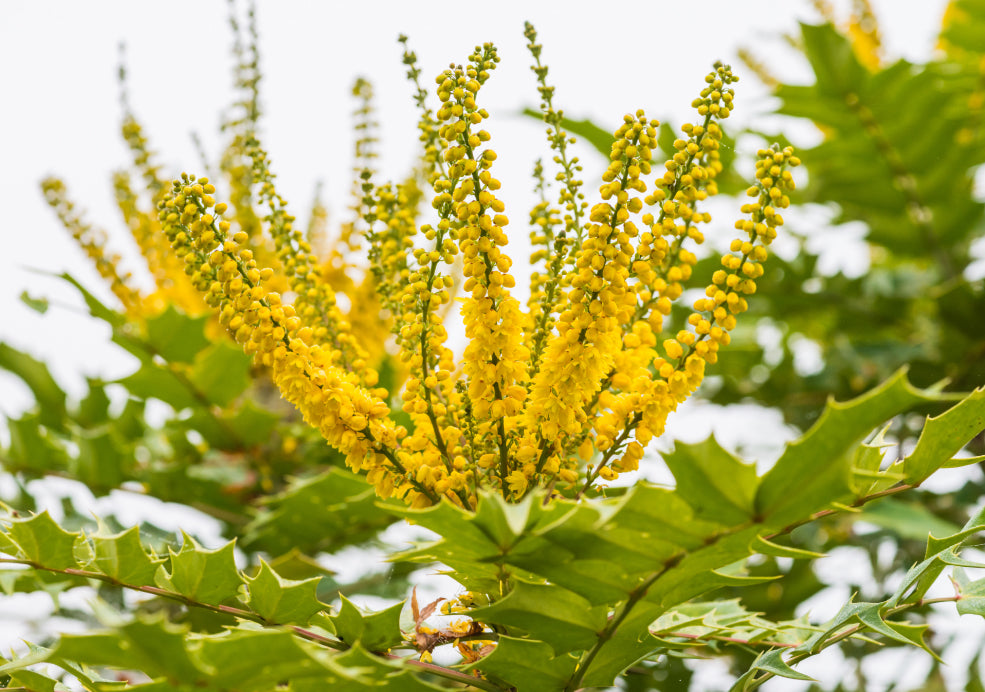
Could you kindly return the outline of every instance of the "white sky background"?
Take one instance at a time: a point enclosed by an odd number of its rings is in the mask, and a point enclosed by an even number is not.
[[[706,0],[700,3],[501,0],[483,3],[417,1],[317,2],[260,0],[262,136],[282,193],[302,225],[306,222],[316,181],[323,180],[334,223],[345,216],[350,183],[352,83],[358,75],[373,81],[380,124],[380,179],[403,177],[417,157],[416,113],[396,37],[406,32],[428,85],[450,61],[463,62],[476,43],[495,42],[502,60],[479,97],[492,116],[486,126],[499,157],[494,169],[511,222],[509,253],[520,268],[528,255],[526,218],[533,203],[531,168],[538,155],[550,160],[542,125],[518,112],[539,102],[522,28],[526,19],[536,25],[557,107],[612,131],[625,113],[644,107],[648,115],[678,124],[693,117],[690,104],[716,58],[731,63],[743,79],[736,87],[735,125],[779,129],[758,116],[772,108],[765,91],[735,58],[738,46],[752,47],[782,79],[807,80],[810,75],[798,54],[786,46],[781,34],[796,33],[797,21],[818,21],[808,0]],[[112,296],[42,199],[38,182],[48,174],[61,176],[89,222],[109,231],[113,248],[123,253],[130,268],[140,270],[139,259],[115,206],[111,172],[128,164],[129,155],[119,133],[117,45],[126,41],[131,103],[166,175],[202,171],[189,134],[197,131],[214,161],[225,142],[218,132],[220,112],[233,100],[231,42],[226,3],[219,0],[173,0],[169,2],[0,0],[0,221],[0,339],[47,361],[60,383],[79,395],[86,375],[111,379],[129,374],[136,362],[108,342],[108,330],[82,314],[80,296],[61,282],[30,271],[69,272],[112,305]],[[931,55],[945,1],[875,0],[889,54],[920,62]],[[726,447],[747,441],[767,428],[785,436],[780,419],[753,424],[723,417],[716,429]],[[0,414],[13,414],[31,403],[25,389],[10,376],[0,372]],[[670,420],[670,436],[702,437],[712,425],[705,415],[678,415]],[[603,162],[591,149],[579,146],[588,201],[593,202]],[[58,302],[43,317],[24,306],[17,297],[23,290]],[[717,214],[713,225],[728,235],[734,210]],[[849,1],[833,2],[842,17],[849,16]],[[825,225],[817,215],[809,225]]]

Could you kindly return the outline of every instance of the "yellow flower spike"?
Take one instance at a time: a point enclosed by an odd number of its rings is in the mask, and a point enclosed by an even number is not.
[[[121,260],[120,256],[107,254],[105,246],[107,238],[105,231],[93,227],[84,221],[82,214],[77,211],[73,202],[69,199],[64,182],[56,178],[50,177],[43,180],[41,185],[46,201],[55,212],[61,223],[92,262],[99,275],[108,283],[111,290],[119,300],[126,312],[132,315],[140,315],[142,297],[138,290],[131,285],[129,274],[120,274],[117,268]]]
[[[206,299],[230,325],[237,324],[236,337],[257,362],[270,368],[272,379],[286,399],[297,407],[306,422],[319,430],[329,443],[345,455],[347,464],[356,471],[384,469],[373,477],[381,495],[390,494],[398,483],[404,495],[424,498],[425,503],[436,501],[437,495],[408,476],[395,451],[399,433],[388,417],[389,407],[351,379],[344,370],[330,362],[326,349],[304,343],[302,321],[295,316],[294,306],[283,304],[278,294],[266,291],[262,283],[265,272],[258,267],[251,251],[241,246],[228,236],[228,224],[213,220],[206,225],[208,195],[202,195],[191,185],[189,176],[184,176],[161,203],[160,220],[175,252],[187,257],[186,270],[195,285],[207,290]],[[183,209],[181,217],[171,211],[177,208]],[[243,309],[244,304],[249,307],[258,304],[256,309]]]
[[[188,314],[195,315],[207,310],[200,293],[193,287],[184,271],[184,262],[173,253],[163,233],[157,216],[149,214],[140,209],[137,196],[130,186],[130,177],[125,173],[119,172],[114,175],[114,189],[118,207],[138,246],[157,287],[157,292],[145,298],[142,309],[145,314],[156,314],[169,305],[175,305]]]
[[[489,173],[495,157],[477,150],[477,145],[490,140],[488,132],[474,129],[489,115],[475,101],[476,95],[499,59],[493,46],[489,44],[478,48],[470,57],[468,66],[449,69],[437,78],[439,97],[442,103],[437,113],[439,136],[448,143],[443,159],[449,164],[447,181],[438,181],[434,206],[447,224],[447,231],[458,238],[457,248],[463,257],[464,288],[469,294],[461,309],[468,343],[465,350],[462,370],[467,382],[466,392],[472,415],[480,421],[472,443],[498,460],[486,467],[489,478],[501,486],[504,496],[508,495],[510,433],[505,418],[519,414],[525,389],[514,389],[514,384],[525,382],[528,353],[521,343],[522,318],[518,301],[508,292],[514,282],[508,271],[511,261],[502,250],[508,241],[504,229],[508,222],[503,205],[493,193],[500,185]],[[518,487],[513,476],[513,488]]]
[[[655,129],[640,110],[635,116],[627,115],[616,133],[611,155],[612,163],[604,175],[600,193],[616,202],[596,205],[589,216],[592,223],[577,255],[568,290],[557,323],[558,334],[548,342],[541,369],[533,379],[530,402],[523,417],[528,434],[537,438],[537,446],[541,451],[540,469],[550,457],[555,438],[561,437],[562,446],[570,442],[577,445],[584,431],[586,406],[600,390],[623,341],[619,326],[632,309],[624,299],[630,289],[628,268],[634,251],[626,227],[629,203],[645,188],[638,176],[649,170],[644,157],[649,148],[640,138],[655,141]]]
[[[694,331],[681,330],[675,338],[664,341],[664,351],[677,365],[664,361],[657,369],[657,377],[652,379],[640,378],[635,405],[624,406],[630,399],[624,395],[607,398],[608,410],[595,419],[596,445],[603,439],[605,448],[600,462],[589,475],[579,494],[585,493],[598,476],[610,481],[619,472],[635,469],[643,446],[654,436],[663,432],[667,416],[695,390],[703,379],[706,365],[716,362],[718,348],[729,344],[731,330],[737,325],[735,316],[747,308],[745,299],[740,295],[755,292],[755,281],[740,276],[762,276],[762,264],[769,255],[764,246],[770,244],[782,222],[780,215],[767,215],[772,189],[779,189],[784,196],[795,188],[791,175],[782,175],[787,166],[800,165],[791,148],[775,147],[758,151],[757,178],[758,202],[747,206],[751,219],[737,221],[735,227],[746,232],[748,238],[732,241],[733,253],[722,258],[725,269],[715,273],[705,293],[708,298],[699,298],[695,304],[695,312],[687,319]],[[629,437],[635,430],[636,442],[630,442]],[[771,172],[773,166],[779,167],[781,171]]]
[[[531,276],[528,325],[524,341],[531,353],[530,377],[534,376],[538,370],[547,339],[554,327],[554,315],[562,292],[560,284],[563,274],[572,261],[583,239],[584,221],[587,206],[580,188],[583,182],[576,177],[582,169],[578,158],[568,155],[568,145],[575,142],[561,127],[562,113],[554,108],[553,101],[554,87],[547,85],[548,67],[540,62],[542,46],[536,42],[537,34],[531,23],[526,23],[524,35],[528,40],[527,46],[535,62],[531,69],[536,75],[544,120],[547,125],[548,140],[552,150],[556,151],[555,161],[560,168],[555,178],[561,184],[558,201],[559,206],[564,210],[563,229],[555,233],[554,228],[563,222],[546,199],[546,188],[542,175],[543,170],[539,160],[535,172],[537,191],[541,194],[541,202],[531,215],[531,245],[544,248],[531,255],[531,263],[536,266],[543,262],[543,274],[535,271]]]
[[[253,163],[253,179],[260,189],[259,199],[269,212],[265,219],[290,288],[296,294],[294,306],[303,323],[315,329],[324,328],[326,337],[325,345],[330,347],[329,361],[357,375],[365,386],[374,387],[378,380],[377,371],[365,366],[366,354],[351,331],[351,327],[337,306],[336,297],[330,285],[320,279],[315,256],[299,230],[294,227],[294,217],[287,213],[285,201],[276,191],[267,156],[254,139],[247,143],[247,152]]]

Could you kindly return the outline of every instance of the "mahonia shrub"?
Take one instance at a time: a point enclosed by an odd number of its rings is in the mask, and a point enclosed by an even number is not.
[[[535,165],[539,201],[529,213],[532,273],[527,293],[515,286],[506,212],[481,93],[501,58],[488,43],[434,79],[435,110],[405,36],[403,57],[420,111],[421,165],[402,182],[377,182],[371,84],[358,80],[352,218],[329,240],[325,209],[317,199],[304,232],[277,189],[273,165],[258,136],[260,70],[253,12],[244,31],[234,18],[240,101],[226,120],[227,145],[215,180],[187,173],[165,180],[125,96],[124,135],[144,190],[134,191],[131,172],[113,179],[119,207],[147,264],[154,289],[141,289],[106,246],[106,235],[86,222],[57,178],[43,181],[45,199],[112,289],[120,306],[108,308],[74,280],[93,316],[112,326],[113,340],[140,360],[138,372],[117,382],[129,392],[123,412],[114,411],[100,381],[78,405],[69,402],[41,362],[0,344],[0,365],[25,379],[39,407],[10,422],[4,469],[20,477],[68,476],[100,492],[136,482],[148,495],[197,507],[219,520],[246,557],[236,565],[234,542],[211,550],[188,534],[173,536],[107,519],[57,522],[25,493],[9,501],[0,531],[1,582],[9,593],[100,587],[83,633],[66,634],[0,664],[7,687],[54,690],[67,681],[89,690],[338,690],[389,689],[577,690],[625,683],[649,690],[680,656],[754,652],[732,689],[751,690],[775,676],[810,679],[790,666],[845,639],[895,641],[925,648],[923,614],[934,603],[954,602],[961,613],[982,614],[985,585],[959,548],[985,527],[982,510],[951,536],[930,538],[925,558],[880,602],[849,602],[831,621],[773,620],[715,592],[774,579],[745,571],[749,557],[813,558],[789,536],[798,527],[915,487],[940,468],[976,462],[954,457],[985,424],[985,390],[956,394],[910,385],[903,370],[857,400],[829,404],[817,422],[762,475],[711,439],[663,454],[677,486],[610,486],[621,474],[637,471],[647,445],[664,433],[668,416],[694,393],[749,307],[795,187],[791,169],[801,163],[790,146],[762,147],[734,227],[736,236],[704,286],[691,276],[711,217],[702,204],[718,191],[725,123],[733,110],[737,76],[717,62],[696,91],[694,120],[662,146],[659,123],[638,110],[616,128],[596,198],[587,195],[533,26],[525,28],[555,172]],[[399,592],[411,600],[373,613],[357,607],[346,595],[388,591],[368,583],[338,584],[318,565],[318,554],[371,539],[398,517],[435,533],[435,539],[391,556]],[[910,455],[884,463],[879,428],[893,416],[917,409],[934,411]],[[440,565],[463,588],[422,606],[407,576],[415,564]],[[148,398],[167,402],[175,413],[162,424],[151,423],[143,408]],[[940,598],[927,593],[948,565],[957,592]],[[445,324],[461,319],[465,348],[456,348]]]

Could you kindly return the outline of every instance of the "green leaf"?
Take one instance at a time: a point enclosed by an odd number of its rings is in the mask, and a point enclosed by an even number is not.
[[[971,394],[939,416],[927,418],[926,422],[913,452],[902,461],[902,470],[910,483],[919,484],[961,450],[970,440],[985,429],[985,386]]]
[[[117,438],[109,429],[102,428],[97,431],[87,431],[80,434],[75,438],[79,450],[77,456],[69,461],[69,470],[73,477],[93,488],[116,487],[130,476],[128,467],[132,462],[132,454],[127,450],[122,449]]]
[[[516,688],[517,692],[549,692],[563,690],[567,681],[575,671],[577,659],[567,654],[555,657],[550,646],[540,641],[523,639],[500,635],[496,648],[488,655],[479,661],[466,667],[467,670],[478,669],[487,674],[502,679]]]
[[[284,579],[273,570],[263,559],[257,576],[248,581],[249,589],[249,607],[272,623],[306,625],[314,615],[327,607],[315,597],[320,578],[313,578],[302,581],[295,581]]]
[[[79,535],[64,530],[45,511],[26,519],[11,519],[8,529],[8,536],[19,548],[19,557],[51,569],[66,569],[79,567],[74,555],[74,548]]]
[[[186,642],[187,629],[173,625],[160,618],[133,621],[111,632],[76,635],[62,635],[51,655],[52,661],[66,660],[93,666],[106,666],[126,670],[138,669],[152,677],[165,676],[171,681],[194,685],[212,671],[208,665],[199,664],[188,652]]]
[[[234,540],[215,550],[205,550],[190,536],[182,531],[183,542],[181,550],[177,553],[170,549],[170,574],[162,566],[157,573],[156,582],[161,588],[170,589],[190,599],[210,604],[219,604],[236,598],[243,581],[236,567],[234,557]]]
[[[761,536],[757,536],[750,548],[759,554],[796,559],[814,559],[824,557],[825,555],[817,552],[795,548],[790,546],[780,545],[768,540]]]
[[[369,650],[386,650],[404,639],[399,626],[400,615],[404,602],[402,601],[381,611],[371,612],[362,610],[345,597],[341,595],[341,603],[339,612],[331,618],[340,639],[350,645],[358,643]]]
[[[929,625],[912,625],[905,623],[887,621],[882,617],[882,604],[858,604],[864,606],[855,614],[859,621],[874,631],[890,639],[906,644],[914,644],[936,657],[935,653],[925,643],[923,636]]]
[[[114,327],[118,327],[122,325],[126,322],[126,316],[107,307],[101,302],[79,282],[68,273],[62,273],[54,276],[67,282],[77,289],[82,296],[92,316],[106,322]]]
[[[133,585],[152,585],[160,562],[148,555],[141,543],[139,529],[134,526],[123,532],[111,535],[103,535],[101,531],[91,537],[93,556],[88,568],[102,573],[122,583]]]
[[[562,117],[561,128],[566,131],[583,139],[595,148],[599,153],[608,158],[615,139],[612,133],[596,125],[588,119],[574,120]],[[543,122],[543,115],[542,111],[529,108],[525,108],[522,113]]]
[[[224,340],[215,343],[196,356],[189,378],[198,391],[202,392],[213,404],[225,406],[242,393],[250,384],[250,366],[252,359],[237,346]]]
[[[815,679],[797,671],[792,668],[783,660],[782,655],[785,652],[781,649],[775,649],[759,655],[752,666],[752,670],[761,670],[769,672],[782,677],[796,680],[815,681]]]
[[[511,631],[518,630],[550,645],[556,654],[589,648],[606,625],[608,609],[604,607],[594,607],[584,598],[568,590],[555,585],[538,585],[517,581],[510,592],[503,598],[491,605],[470,611],[469,616],[478,621],[506,626]]]
[[[929,534],[942,535],[950,535],[958,531],[959,527],[931,513],[924,505],[913,502],[905,502],[892,498],[887,498],[866,505],[862,512],[857,515],[857,519],[889,530],[902,538],[925,541]]]
[[[66,395],[52,377],[46,365],[27,354],[17,350],[0,341],[0,367],[19,377],[32,391],[38,403],[41,424],[61,430],[66,414]]]
[[[146,341],[152,352],[171,362],[191,363],[200,352],[209,346],[211,342],[205,334],[205,327],[209,320],[208,316],[192,317],[179,312],[170,304],[163,312],[146,320]]]
[[[333,468],[310,478],[294,479],[282,493],[266,498],[255,520],[243,530],[243,546],[250,550],[264,550],[273,556],[280,555],[296,548],[308,553],[335,550],[342,546],[370,539],[379,531],[393,522],[393,518],[377,505],[378,499],[373,488],[366,483],[365,479],[346,470]]]
[[[907,380],[905,371],[899,371],[893,378],[862,396],[844,403],[830,401],[819,419],[804,436],[788,445],[778,461],[763,477],[757,494],[756,506],[768,525],[779,528],[826,508],[834,501],[842,501],[853,495],[851,451],[875,428],[894,416],[922,402],[939,400],[940,396],[932,391],[914,389]]]
[[[168,369],[150,361],[145,361],[135,373],[114,382],[125,387],[132,395],[142,399],[156,398],[170,405],[177,411],[187,408],[201,405],[187,384],[180,379],[175,373]]]
[[[968,579],[964,569],[956,568],[953,572],[953,577],[956,589],[962,598],[956,602],[957,613],[962,614],[970,614],[985,617],[985,578],[972,581]]]
[[[248,445],[255,445],[267,442],[270,438],[276,426],[282,419],[280,414],[259,407],[252,401],[246,400],[238,410],[227,420],[230,427],[236,434],[242,443]]]
[[[6,424],[10,439],[10,444],[5,462],[10,465],[17,464],[21,469],[36,472],[64,469],[68,464],[69,456],[58,440],[48,433],[41,423],[41,413],[23,415],[17,419],[7,419]]]
[[[224,636],[206,638],[200,642],[198,653],[201,659],[208,664],[212,672],[210,683],[219,688],[247,692],[267,692],[283,681],[295,678],[323,676],[327,673],[325,666],[309,653],[309,648],[287,630],[235,630]]]
[[[42,315],[46,313],[50,306],[49,300],[46,298],[33,298],[26,290],[21,293],[19,297],[22,302],[29,307]]]
[[[755,498],[758,481],[755,465],[741,462],[720,446],[713,436],[697,444],[676,443],[673,451],[663,455],[664,460],[676,479],[676,491],[694,510],[696,516],[713,521],[729,524],[737,524],[750,520],[755,512]]]
[[[87,378],[88,394],[80,402],[74,417],[75,421],[85,427],[93,427],[108,422],[110,418],[109,410],[110,404],[109,398],[106,394],[102,380]]]
[[[360,692],[368,688],[390,692],[433,692],[448,688],[434,686],[423,682],[409,672],[406,666],[392,658],[386,658],[370,653],[359,644],[333,657],[332,661],[354,678],[357,673],[362,677],[346,685],[339,685],[330,689],[342,692]],[[302,687],[296,689],[305,692],[322,692],[325,687]]]

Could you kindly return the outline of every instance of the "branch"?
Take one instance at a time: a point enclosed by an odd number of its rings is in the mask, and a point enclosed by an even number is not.
[[[298,637],[338,651],[348,650],[350,646],[340,641],[297,625],[287,625],[271,621],[254,612],[234,606],[210,604],[195,600],[178,593],[154,586],[130,584],[97,572],[73,568],[59,569],[45,566],[29,560],[9,558],[0,558],[0,564],[14,564],[26,566],[38,570],[97,580],[123,588],[169,599],[187,606],[199,608],[253,622],[265,627],[287,629]],[[400,661],[406,665],[437,676],[490,692],[504,692],[504,688],[492,683],[446,667],[414,660],[407,660],[389,653],[373,652],[384,658]]]

